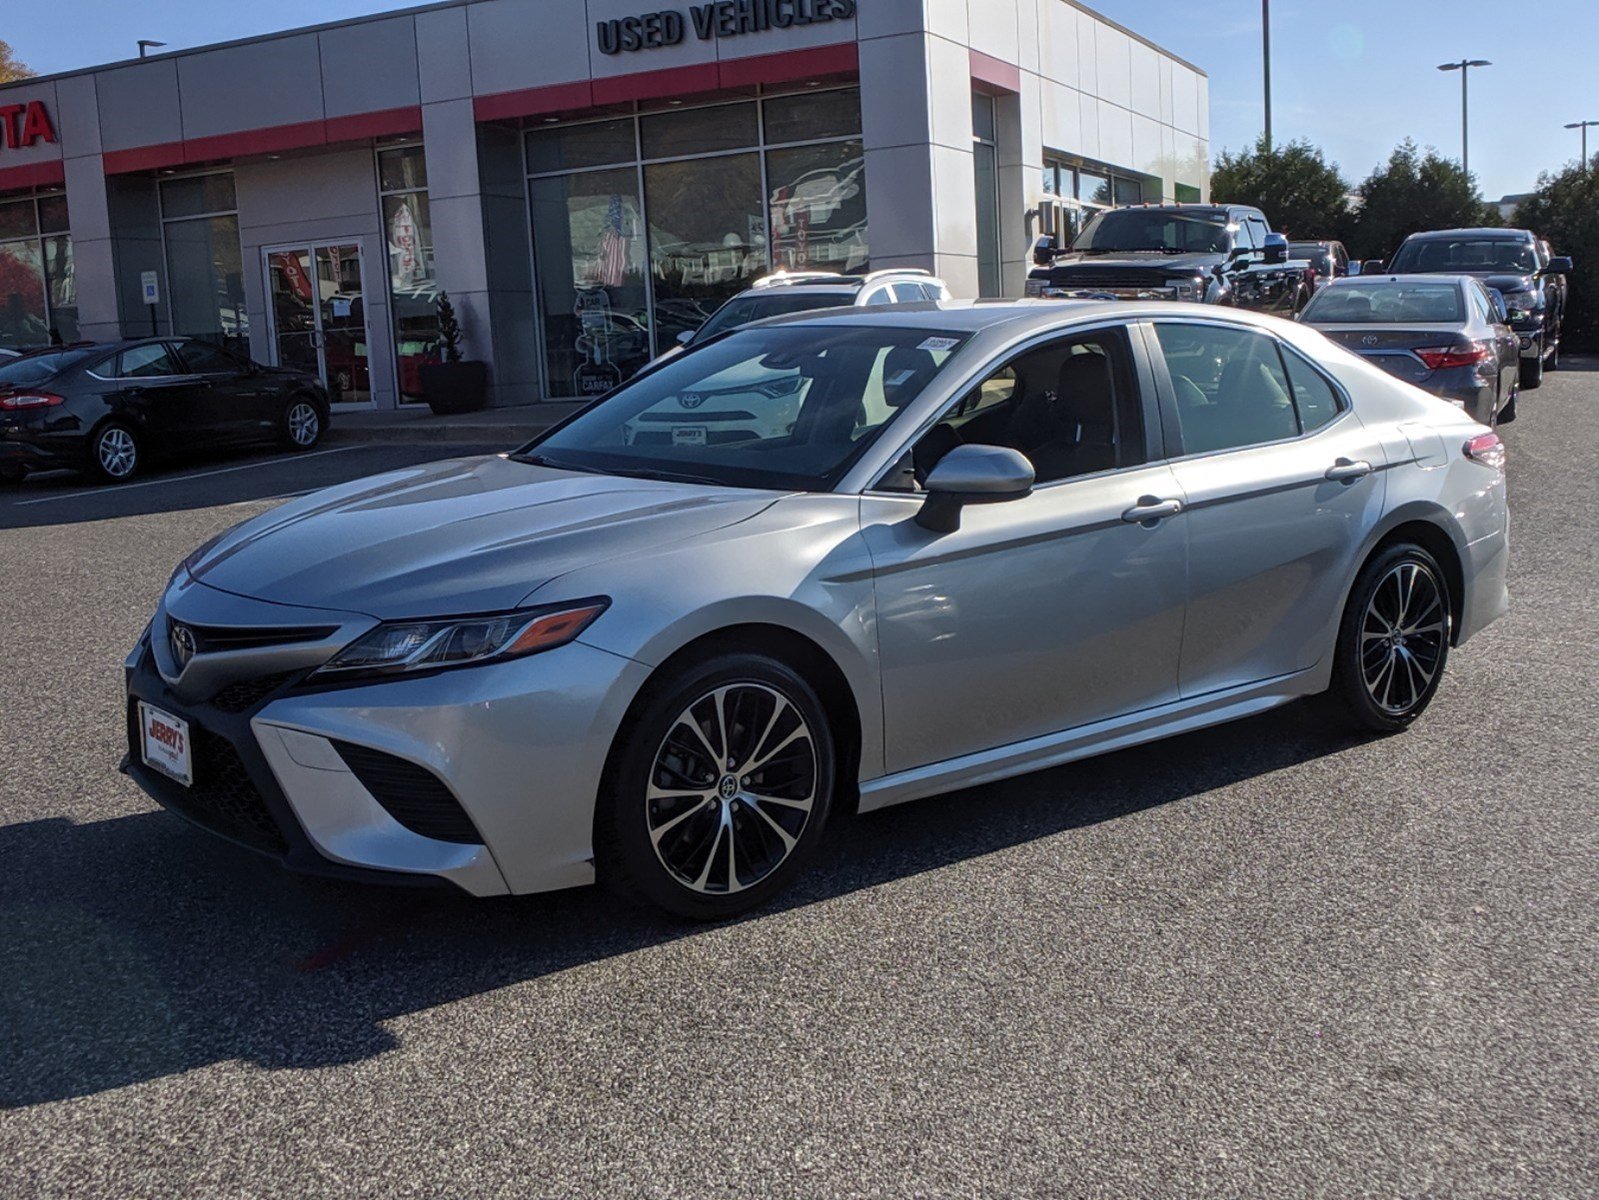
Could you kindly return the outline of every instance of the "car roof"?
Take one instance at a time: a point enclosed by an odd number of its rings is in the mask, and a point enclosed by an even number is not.
[[[1410,234],[1405,240],[1440,240],[1469,237],[1511,239],[1531,241],[1537,240],[1529,230],[1500,227],[1470,227],[1454,229],[1423,231]]]
[[[1178,302],[1026,299],[1020,300],[957,300],[816,310],[767,318],[739,328],[751,329],[763,326],[821,324],[840,322],[874,326],[975,333],[1004,327],[1021,334],[1033,329],[1046,330],[1063,324],[1112,319],[1135,319],[1153,316],[1175,316],[1208,321],[1217,320],[1272,329],[1283,324],[1282,320],[1243,309]]]
[[[1470,274],[1443,272],[1428,273],[1422,272],[1397,274],[1375,273],[1341,277],[1330,282],[1329,286],[1338,287],[1367,284],[1433,284],[1453,282],[1459,285],[1481,282]]]

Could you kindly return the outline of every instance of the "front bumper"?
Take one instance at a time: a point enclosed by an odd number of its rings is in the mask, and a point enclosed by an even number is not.
[[[579,642],[527,659],[366,684],[317,689],[304,686],[305,671],[238,684],[199,701],[183,679],[169,686],[146,637],[127,666],[128,774],[158,802],[210,831],[302,873],[413,884],[450,883],[476,896],[539,891],[591,883],[594,799],[616,729],[648,670],[640,664]],[[371,775],[358,775],[346,756],[352,746],[416,773],[419,767],[476,835],[476,841],[444,840],[417,832],[414,816],[375,795]],[[187,788],[142,764],[136,708],[140,699],[190,722],[195,783]],[[157,638],[165,634],[164,608],[153,622]]]

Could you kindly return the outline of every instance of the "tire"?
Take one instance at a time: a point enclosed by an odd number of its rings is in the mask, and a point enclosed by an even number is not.
[[[1386,734],[1406,729],[1431,703],[1446,667],[1453,619],[1447,582],[1437,561],[1421,546],[1404,541],[1388,547],[1364,566],[1350,594],[1336,642],[1332,680],[1327,697],[1353,726]]]
[[[90,446],[90,468],[99,480],[109,483],[122,483],[133,477],[142,468],[142,447],[132,429],[122,422],[113,420],[98,427],[92,435]]]
[[[1512,422],[1516,419],[1518,394],[1514,391],[1497,415],[1495,425],[1502,425]]]
[[[17,463],[0,465],[0,485],[11,486],[19,484],[25,479],[27,472],[27,467]]]
[[[307,451],[315,447],[321,440],[326,424],[316,404],[306,396],[295,396],[290,399],[280,420],[279,440],[286,448],[299,452]]]
[[[1539,355],[1532,358],[1524,358],[1520,360],[1519,386],[1521,390],[1533,390],[1538,388],[1542,382],[1544,371],[1544,361],[1541,349]]]
[[[724,920],[767,902],[791,882],[812,855],[828,819],[834,790],[835,740],[815,690],[786,663],[757,653],[720,653],[644,690],[620,731],[601,785],[595,820],[596,871],[601,881],[630,899],[646,901],[678,917],[702,921]]]
[[[1545,369],[1549,371],[1557,370],[1559,367],[1560,355],[1560,343],[1558,335],[1548,353],[1545,363]]]

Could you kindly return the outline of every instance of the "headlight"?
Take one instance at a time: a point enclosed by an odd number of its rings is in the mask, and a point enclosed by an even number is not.
[[[570,643],[609,606],[606,598],[591,599],[491,615],[435,620],[384,622],[349,645],[314,673],[317,677],[338,674],[399,674],[522,657]]]
[[[1504,297],[1511,320],[1534,318],[1541,316],[1545,301],[1540,289],[1522,292],[1508,293]]]

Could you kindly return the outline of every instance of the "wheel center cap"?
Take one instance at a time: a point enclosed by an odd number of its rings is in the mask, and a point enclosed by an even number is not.
[[[739,780],[736,776],[729,774],[723,776],[718,785],[717,791],[720,798],[724,800],[731,800],[740,790]]]

